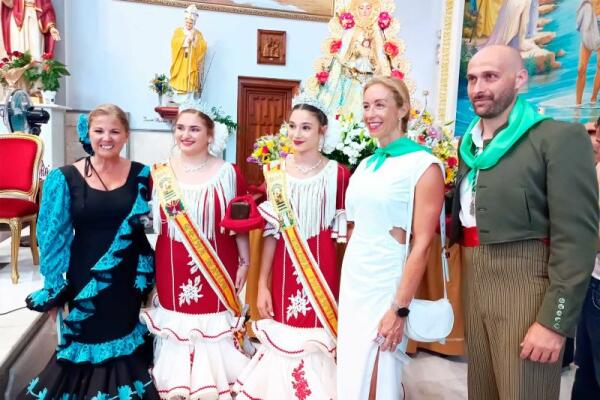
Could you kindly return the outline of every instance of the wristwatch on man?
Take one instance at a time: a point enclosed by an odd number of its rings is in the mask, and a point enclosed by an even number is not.
[[[392,309],[398,317],[402,318],[406,318],[409,314],[410,313],[410,309],[408,307],[399,305],[396,301],[397,300],[393,300],[391,306]]]

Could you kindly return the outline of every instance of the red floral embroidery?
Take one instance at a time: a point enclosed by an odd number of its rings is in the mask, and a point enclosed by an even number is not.
[[[308,383],[305,377],[304,364],[304,360],[302,360],[298,366],[292,372],[293,381],[292,382],[293,387],[295,390],[295,395],[298,400],[306,400],[312,393],[309,388]]]

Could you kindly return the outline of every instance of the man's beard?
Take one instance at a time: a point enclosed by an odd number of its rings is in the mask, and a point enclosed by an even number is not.
[[[489,119],[497,117],[501,114],[511,105],[514,100],[516,96],[512,88],[508,88],[501,92],[496,96],[492,100],[491,106],[487,108],[480,111],[474,107],[475,114],[482,118]],[[488,96],[479,96],[481,97],[488,98]],[[475,97],[476,100],[480,97]]]

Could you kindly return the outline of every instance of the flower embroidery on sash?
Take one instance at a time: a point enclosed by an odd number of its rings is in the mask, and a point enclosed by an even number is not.
[[[310,396],[312,392],[309,388],[308,383],[305,377],[304,364],[304,360],[302,360],[296,368],[292,372],[292,384],[295,391],[295,395],[298,400],[306,400]]]
[[[303,289],[298,289],[295,295],[290,296],[289,299],[290,303],[287,308],[286,313],[286,319],[289,321],[292,317],[297,319],[299,314],[306,316],[306,312],[312,309],[309,305],[309,300],[306,294]]]

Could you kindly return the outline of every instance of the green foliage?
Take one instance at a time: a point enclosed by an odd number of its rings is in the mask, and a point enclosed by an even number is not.
[[[42,64],[39,77],[40,77],[42,84],[44,90],[49,91],[58,91],[59,87],[60,87],[59,80],[62,76],[69,76],[70,74],[65,65],[58,61],[52,59],[50,60],[45,60]]]
[[[220,108],[214,107],[211,110],[214,118],[213,118],[215,122],[223,123],[227,127],[229,134],[232,134],[237,128],[237,123],[233,121],[232,117],[228,115],[224,114],[224,113]]]

